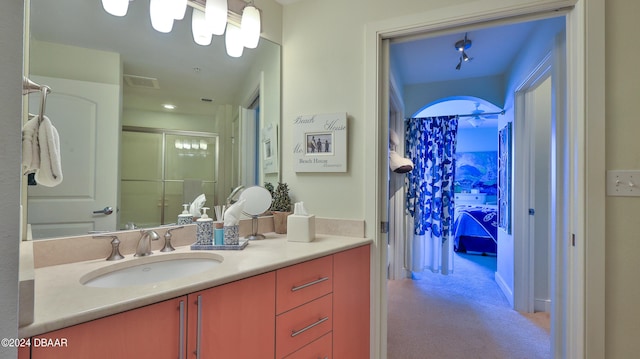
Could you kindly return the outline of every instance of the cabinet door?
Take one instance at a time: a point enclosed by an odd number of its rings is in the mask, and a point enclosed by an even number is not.
[[[334,255],[334,289],[333,296],[334,300],[333,307],[334,311],[333,330],[333,357],[336,359],[369,358],[370,318],[370,244],[353,249],[338,253]]]
[[[90,358],[94,359],[131,358],[165,358],[169,359],[184,358],[185,350],[186,296],[170,300],[77,325],[37,336],[32,339],[32,359],[79,359]]]
[[[189,295],[188,358],[250,358],[254,359],[267,358],[273,358],[275,350],[275,272],[271,272],[209,289]]]

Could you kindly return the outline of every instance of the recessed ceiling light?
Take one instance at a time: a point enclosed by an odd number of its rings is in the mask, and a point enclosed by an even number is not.
[[[169,104],[163,104],[162,106],[166,109],[170,110],[174,110],[176,107],[175,105]]]

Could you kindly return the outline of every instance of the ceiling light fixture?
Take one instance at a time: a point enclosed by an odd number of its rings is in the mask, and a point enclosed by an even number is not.
[[[464,39],[457,41],[454,46],[458,52],[460,52],[459,62],[458,63],[456,67],[456,70],[460,70],[463,61],[468,62],[473,59],[469,57],[466,52],[472,45],[472,41],[468,39],[467,34],[466,32],[464,38]]]
[[[467,121],[472,127],[477,128],[485,121],[482,119],[478,116],[474,116],[467,119]]]
[[[175,105],[169,104],[163,104],[162,107],[168,110],[173,110],[177,107]]]

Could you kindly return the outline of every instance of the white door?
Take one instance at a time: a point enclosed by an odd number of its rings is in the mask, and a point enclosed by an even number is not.
[[[63,179],[62,183],[56,187],[28,186],[28,222],[31,226],[33,239],[74,235],[91,231],[116,231],[118,198],[118,173],[120,118],[120,93],[119,86],[115,85],[36,76],[30,77],[38,83],[50,86],[52,91],[47,98],[45,114],[56,128],[59,134]],[[37,113],[39,106],[39,96],[30,96],[29,113]],[[93,213],[111,207],[112,214]]]

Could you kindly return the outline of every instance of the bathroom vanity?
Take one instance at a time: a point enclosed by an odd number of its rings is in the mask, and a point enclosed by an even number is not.
[[[287,242],[285,235],[253,242],[244,251],[212,251],[223,259],[215,268],[187,277],[135,286],[118,288],[95,288],[81,284],[86,274],[114,264],[103,259],[57,265],[36,269],[35,318],[33,323],[20,329],[20,335],[37,345],[21,349],[20,358],[315,358],[369,358],[370,288],[370,239],[319,235],[312,243]],[[184,246],[171,254],[192,253]],[[166,254],[155,252],[157,258]],[[126,258],[132,262],[140,259]]]

